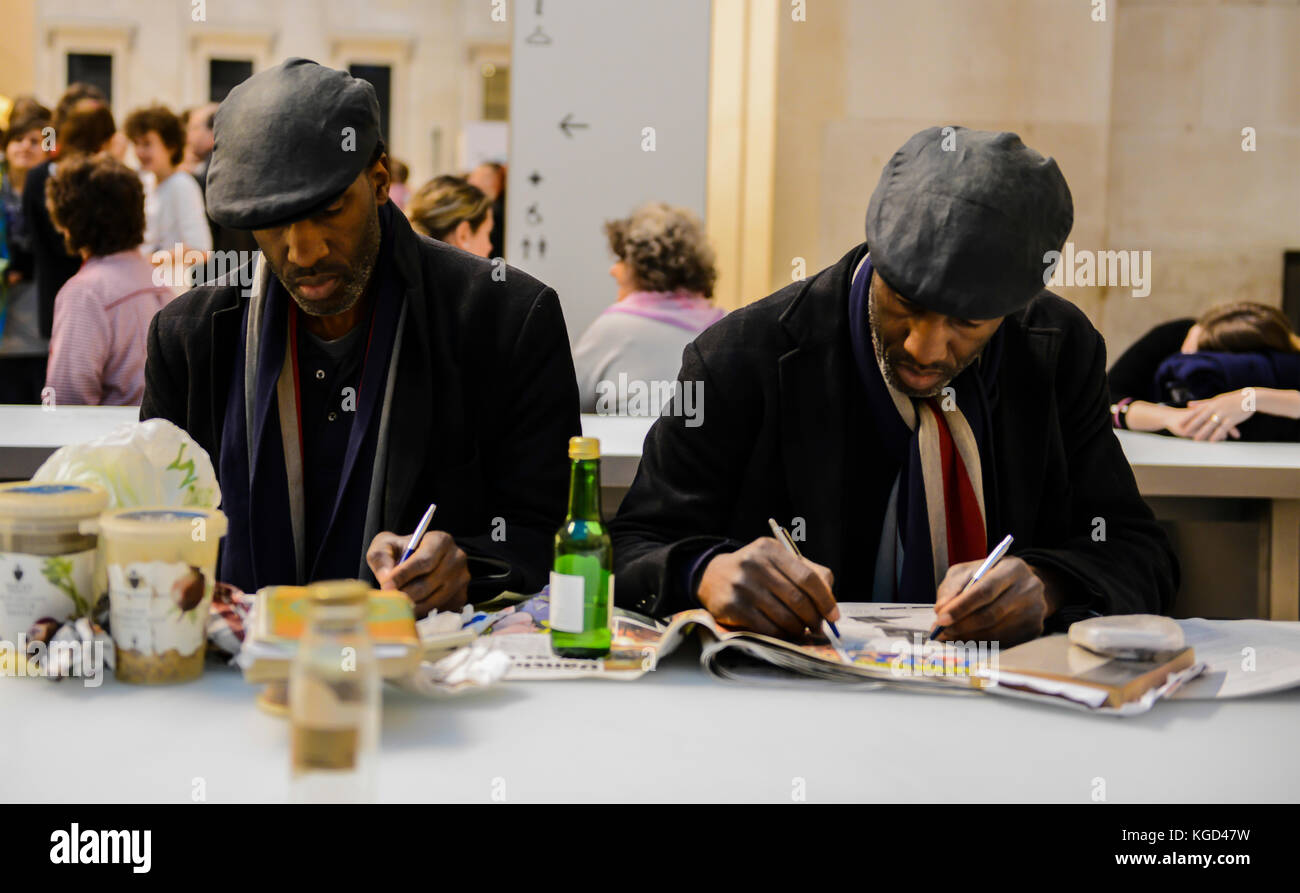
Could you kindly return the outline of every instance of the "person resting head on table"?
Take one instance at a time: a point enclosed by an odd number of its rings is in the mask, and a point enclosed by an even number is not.
[[[1197,440],[1300,441],[1300,336],[1293,331],[1287,317],[1277,307],[1251,302],[1237,302],[1213,306],[1196,319],[1180,319],[1158,325],[1123,352],[1108,372],[1113,422],[1117,428],[1162,432]]]
[[[417,235],[388,199],[389,176],[374,89],[365,81],[296,57],[252,77],[233,89],[215,116],[215,145],[206,179],[210,214],[221,226],[251,231],[261,251],[228,277],[191,290],[164,308],[150,325],[142,419],[165,417],[183,428],[212,456],[230,523],[219,561],[218,578],[249,592],[267,586],[356,577],[407,593],[419,614],[485,600],[505,589],[534,592],[547,582],[553,539],[567,507],[568,439],[580,432],[576,382],[557,293],[513,267],[501,281],[490,262]],[[432,526],[410,559],[397,565],[403,546],[430,503],[438,504]]]
[[[686,347],[679,379],[703,384],[707,410],[693,425],[666,413],[646,437],[639,471],[612,524],[619,605],[659,616],[702,605],[724,624],[795,638],[840,616],[835,600],[935,603],[942,640],[995,640],[1014,644],[1095,613],[1167,612],[1178,583],[1177,557],[1143,501],[1109,421],[1103,340],[1079,309],[1043,288],[1052,271],[1043,257],[1063,244],[1074,222],[1071,193],[1055,162],[1028,148],[1013,134],[933,127],[915,135],[888,161],[866,212],[866,239],[831,267],[726,316]],[[965,593],[962,588],[993,546],[1008,533],[1016,537],[1010,554]],[[806,560],[795,558],[766,533],[770,516],[790,528]]]

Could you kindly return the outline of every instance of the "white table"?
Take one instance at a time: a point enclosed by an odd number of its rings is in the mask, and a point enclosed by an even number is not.
[[[0,405],[0,481],[29,478],[55,449],[67,444],[82,442],[102,436],[121,424],[138,420],[139,407],[106,407],[58,406],[47,408],[32,406]]]
[[[808,802],[943,803],[998,801],[1090,803],[1095,778],[1104,778],[1107,802],[1300,802],[1300,772],[1294,754],[1300,735],[1300,690],[1238,701],[1165,702],[1143,716],[1118,720],[1000,698],[750,687],[713,681],[697,666],[695,646],[690,646],[635,683],[594,680],[516,683],[456,700],[431,701],[386,688],[379,793],[383,801],[490,802],[495,784],[509,802],[588,801],[727,801],[788,803],[802,778]],[[96,690],[75,681],[0,678],[0,802],[189,802],[196,778],[204,779],[208,802],[281,802],[288,796],[288,724],[254,707],[255,690],[233,670],[210,665],[201,681],[172,687],[135,687],[108,679]]]
[[[1142,432],[1118,431],[1117,435],[1134,471],[1140,492],[1145,496],[1208,497],[1268,500],[1269,504],[1268,556],[1269,619],[1300,620],[1300,444],[1277,443],[1199,442]]]

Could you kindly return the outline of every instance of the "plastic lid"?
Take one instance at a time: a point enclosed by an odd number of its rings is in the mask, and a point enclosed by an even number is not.
[[[319,605],[336,606],[364,604],[368,600],[371,590],[370,586],[358,580],[336,580],[317,582],[307,586],[307,596],[311,603]]]
[[[191,537],[196,521],[203,520],[206,538],[218,539],[227,533],[227,518],[220,510],[180,507],[139,507],[106,512],[100,518],[99,525],[103,535],[116,538],[162,538],[180,536]]]
[[[600,446],[598,438],[590,437],[572,437],[569,442],[569,458],[575,460],[588,460],[600,458]]]
[[[98,515],[108,505],[108,492],[95,484],[19,481],[0,485],[0,521],[46,521],[63,519],[76,520]]]

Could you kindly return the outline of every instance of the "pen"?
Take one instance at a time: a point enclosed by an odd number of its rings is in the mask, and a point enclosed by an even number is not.
[[[768,523],[773,535],[795,558],[802,559],[802,556],[789,533],[772,518],[768,518]],[[834,623],[827,618],[824,622],[828,625],[838,641],[840,635]]]
[[[994,567],[1001,558],[1005,555],[1013,541],[1013,536],[1008,534],[992,551],[959,592],[959,596],[977,582],[990,570]],[[939,626],[931,633],[929,641],[934,641],[938,635],[944,631],[945,626]]]
[[[418,524],[415,531],[408,542],[397,564],[399,565],[409,559],[417,547],[423,535],[427,532],[437,506],[431,503]]]

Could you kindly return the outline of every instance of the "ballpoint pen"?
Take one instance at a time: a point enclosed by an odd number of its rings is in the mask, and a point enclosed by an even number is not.
[[[417,547],[423,535],[427,532],[436,508],[436,504],[430,504],[417,526],[415,531],[409,540],[397,564],[399,565],[409,559]]]

